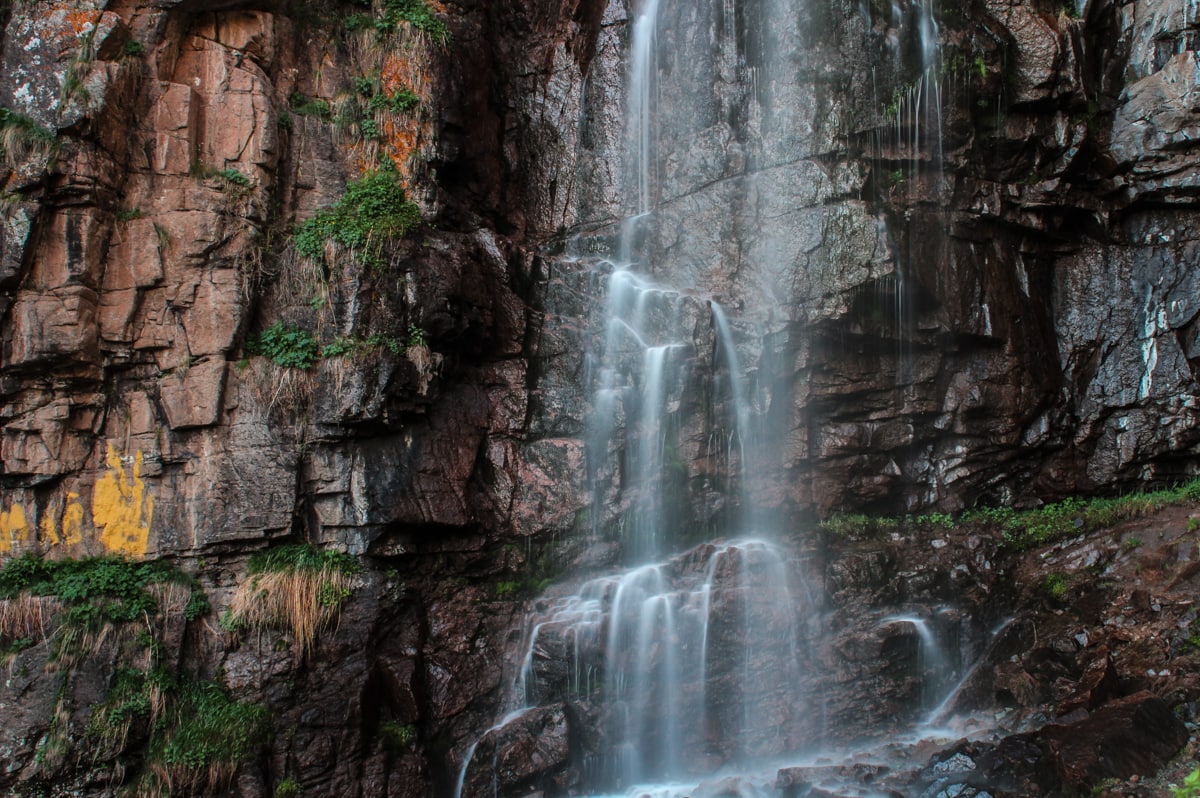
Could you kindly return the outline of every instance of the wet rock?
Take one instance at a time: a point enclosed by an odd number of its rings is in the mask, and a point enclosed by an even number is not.
[[[1143,692],[1109,702],[1086,718],[1065,726],[1050,725],[1041,734],[1065,783],[1076,789],[1089,789],[1107,778],[1124,779],[1136,774],[1147,775],[1156,772],[1183,747],[1189,736],[1184,724],[1174,714],[1167,703],[1157,696]]]
[[[486,796],[497,790],[512,793],[515,788],[549,783],[561,776],[569,761],[568,726],[565,708],[561,704],[528,711],[485,735],[475,749],[471,764],[467,770],[462,795],[467,796]]]

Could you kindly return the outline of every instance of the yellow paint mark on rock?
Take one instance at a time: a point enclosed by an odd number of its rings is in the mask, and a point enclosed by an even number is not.
[[[15,503],[6,511],[0,511],[0,554],[19,554],[29,545],[32,535],[23,506]]]
[[[55,522],[53,514],[48,512],[43,517],[40,524],[39,538],[43,545],[47,547],[57,546],[61,543],[57,530],[57,526]]]
[[[92,519],[100,541],[108,551],[133,556],[144,556],[147,550],[154,503],[153,496],[147,495],[144,481],[141,476],[142,455],[140,451],[135,454],[130,474],[126,472],[122,456],[109,444],[107,456],[108,471],[96,484],[93,492]],[[66,531],[66,517],[64,513],[64,538]]]
[[[74,546],[82,543],[83,539],[82,532],[85,513],[83,506],[79,501],[79,494],[74,492],[68,492],[68,502],[63,512],[62,525],[62,541],[65,546]],[[147,518],[147,527],[149,524],[149,518]]]
[[[56,509],[48,510],[44,513],[39,526],[39,538],[44,550],[60,546],[69,548],[77,546],[83,542],[83,524],[86,514],[83,506],[79,500],[79,494],[75,492],[68,492],[66,502],[59,513]]]

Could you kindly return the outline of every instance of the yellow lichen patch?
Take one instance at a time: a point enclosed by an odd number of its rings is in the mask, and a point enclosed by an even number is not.
[[[153,510],[153,496],[147,494],[145,484],[141,476],[142,455],[140,451],[134,455],[130,474],[126,472],[122,456],[109,444],[107,458],[108,471],[96,483],[93,494],[92,511],[93,522],[101,543],[110,552],[133,556],[144,556],[147,550]]]
[[[14,502],[7,511],[0,510],[0,555],[7,554],[19,554],[30,546],[33,536],[22,505]]]

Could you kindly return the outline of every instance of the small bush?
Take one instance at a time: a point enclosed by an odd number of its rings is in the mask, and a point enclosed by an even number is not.
[[[183,785],[195,789],[216,789],[230,783],[239,763],[250,757],[267,736],[269,713],[264,707],[232,700],[214,683],[189,680],[180,685],[177,699],[167,712],[154,737],[148,759],[152,769],[161,781],[174,787]]]
[[[0,602],[21,601],[23,596],[38,597],[52,597],[67,609],[67,620],[87,625],[105,621],[115,623],[136,620],[157,610],[157,601],[150,586],[173,582],[186,587],[195,603],[191,611],[197,612],[208,603],[202,592],[191,577],[163,562],[136,562],[110,556],[79,559],[43,560],[30,552],[9,562],[0,571]]]
[[[146,51],[145,47],[141,42],[134,39],[129,39],[124,43],[122,50],[124,55],[132,57],[139,57],[144,55]]]
[[[297,91],[292,93],[289,99],[289,107],[293,113],[302,116],[315,116],[320,118],[329,119],[332,115],[332,110],[329,102],[318,98],[313,98]]]
[[[304,329],[277,321],[259,335],[248,348],[251,354],[260,354],[281,367],[303,369],[310,368],[316,361],[319,349],[318,342],[312,333]]]
[[[370,97],[368,104],[369,110],[384,110],[395,114],[406,113],[417,107],[419,100],[416,94],[408,90],[397,90],[388,95],[376,94]]]
[[[1045,576],[1042,585],[1042,589],[1046,596],[1055,602],[1060,603],[1066,599],[1068,591],[1068,580],[1064,575],[1057,573],[1050,573]]]
[[[293,241],[299,255],[315,260],[323,259],[326,241],[332,241],[356,252],[367,265],[380,266],[383,242],[389,238],[402,236],[421,221],[419,208],[407,198],[394,167],[386,166],[367,173],[361,178],[348,184],[344,196],[330,208],[320,212],[296,228]]]
[[[417,740],[417,732],[416,727],[410,724],[403,724],[394,720],[383,722],[380,727],[380,734],[387,749],[393,753],[401,752],[411,747]]]
[[[450,35],[447,26],[436,14],[426,0],[384,0],[382,16],[374,21],[374,27],[379,31],[385,33],[394,30],[401,23],[406,23],[418,30],[425,32],[440,46],[449,43]]]
[[[1173,798],[1200,798],[1200,768],[1191,771],[1185,778],[1182,786],[1173,788],[1172,791]]]
[[[294,798],[302,794],[303,789],[300,783],[294,777],[286,777],[278,783],[273,793],[274,798]]]

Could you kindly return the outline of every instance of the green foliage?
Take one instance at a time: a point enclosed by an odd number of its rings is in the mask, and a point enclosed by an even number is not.
[[[1068,580],[1064,575],[1057,573],[1050,573],[1045,576],[1041,586],[1042,590],[1048,598],[1056,602],[1061,603],[1066,599],[1068,590]]]
[[[136,57],[142,57],[146,52],[145,47],[140,41],[133,39],[128,39],[123,46],[122,51],[125,56]]]
[[[381,16],[368,21],[379,33],[388,33],[394,30],[403,22],[418,30],[425,32],[439,45],[446,45],[450,39],[449,31],[446,25],[435,13],[426,0],[383,0]],[[351,20],[347,19],[347,29],[359,29],[365,27],[363,19],[353,19],[355,27],[351,27]]]
[[[248,177],[236,169],[229,167],[219,169],[210,165],[198,161],[192,164],[189,174],[200,180],[214,180],[220,182],[222,190],[230,190],[239,191],[250,187],[250,181]]]
[[[410,748],[417,740],[417,729],[411,724],[403,724],[395,720],[389,720],[380,725],[380,735],[386,748],[391,752],[396,753]]]
[[[363,566],[351,555],[331,549],[320,548],[310,543],[293,543],[273,547],[259,552],[252,556],[248,564],[248,569],[251,574],[264,573],[284,573],[301,571],[318,572],[330,570],[349,575],[361,572]]]
[[[367,265],[380,266],[383,241],[389,238],[400,237],[421,221],[418,207],[407,198],[394,167],[385,165],[348,184],[344,195],[332,207],[320,212],[296,228],[294,242],[297,252],[307,258],[318,260],[324,256],[325,241],[331,241],[355,251]]]
[[[289,106],[292,112],[301,116],[314,116],[328,120],[332,115],[331,105],[327,101],[317,98],[313,98],[295,90],[289,98]]]
[[[259,335],[257,339],[251,341],[247,348],[251,354],[260,354],[281,367],[290,368],[306,369],[312,366],[316,360],[319,349],[318,342],[312,333],[304,329],[280,321],[270,326]]]
[[[340,336],[322,347],[321,356],[325,358],[348,356],[360,356],[385,348],[393,354],[398,355],[404,352],[404,345],[396,338],[377,333],[363,339],[353,336]]]
[[[17,637],[12,639],[8,642],[0,646],[0,664],[2,664],[10,658],[24,650],[33,646],[35,642],[32,638],[26,637]]]
[[[1142,546],[1143,542],[1138,536],[1128,536],[1122,543],[1122,548],[1126,551],[1134,551]]]
[[[160,760],[169,766],[176,766],[193,771],[203,771],[214,767],[231,766],[249,757],[267,736],[269,712],[263,707],[230,699],[218,685],[209,682],[186,681],[179,688],[177,701],[167,713],[152,743],[151,758]]]
[[[302,794],[303,789],[299,781],[294,778],[289,776],[280,781],[277,785],[273,793],[273,798],[293,798]]]
[[[102,746],[120,748],[124,743],[124,738],[133,723],[148,720],[151,713],[151,700],[149,690],[152,681],[145,672],[122,664],[117,668],[105,700],[91,707],[89,724],[84,736],[99,740]]]
[[[834,536],[856,539],[868,539],[903,533],[914,528],[949,529],[957,525],[982,525],[999,530],[1006,548],[1023,551],[1148,515],[1166,506],[1200,502],[1200,479],[1172,488],[1113,497],[1084,498],[1072,497],[1033,510],[1019,511],[1009,507],[977,508],[956,518],[943,512],[919,516],[906,516],[902,519],[855,514],[835,516],[819,524],[822,530]],[[1137,548],[1142,543],[1137,537],[1129,537],[1124,544],[1127,549]],[[1200,521],[1189,521],[1189,531],[1200,529]]]
[[[1114,525],[1121,522],[1145,516],[1167,506],[1190,503],[1200,500],[1200,479],[1173,488],[1114,497],[1102,497],[1090,499],[1071,497],[1060,502],[1022,513],[1014,513],[1006,518],[1002,532],[1006,547],[1017,550],[1026,550]]]
[[[117,221],[122,222],[126,222],[138,219],[142,217],[142,213],[140,208],[132,208],[119,210],[116,214]]]
[[[418,326],[411,323],[408,327],[408,340],[407,345],[410,347],[424,347],[427,345],[424,331]]]
[[[1173,788],[1172,792],[1173,798],[1200,798],[1200,768],[1192,770],[1184,779],[1182,786]]]
[[[375,94],[369,98],[368,105],[369,110],[384,110],[394,114],[406,113],[416,108],[419,103],[419,99],[416,94],[408,90],[398,90],[387,95]]]
[[[873,539],[880,538],[902,531],[902,522],[895,518],[869,516],[862,514],[847,514],[834,516],[820,523],[819,528],[823,531],[838,538],[859,539]]]
[[[44,560],[30,552],[8,562],[0,571],[0,599],[11,599],[23,592],[36,596],[54,596],[67,605],[67,621],[88,625],[103,621],[115,623],[135,620],[156,610],[156,601],[147,588],[151,584],[173,582],[190,586],[193,593],[188,605],[191,612],[203,614],[207,607],[207,599],[191,577],[163,562],[136,562],[110,556],[79,559]]]

